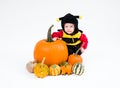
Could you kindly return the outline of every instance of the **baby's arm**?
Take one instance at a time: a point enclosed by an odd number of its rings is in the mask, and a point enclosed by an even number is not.
[[[86,35],[84,34],[82,34],[80,38],[80,39],[82,43],[81,48],[86,49],[88,45],[88,39]]]
[[[60,31],[57,32],[53,32],[52,37],[54,41],[55,41],[62,38],[63,33],[61,29]]]

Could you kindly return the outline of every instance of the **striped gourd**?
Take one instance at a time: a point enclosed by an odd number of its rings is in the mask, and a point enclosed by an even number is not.
[[[74,64],[72,68],[73,74],[80,75],[82,75],[84,71],[84,67],[81,63],[77,62],[79,63]]]
[[[60,66],[56,64],[54,64],[50,66],[49,69],[50,70],[49,73],[50,75],[55,76],[59,75],[60,73]]]

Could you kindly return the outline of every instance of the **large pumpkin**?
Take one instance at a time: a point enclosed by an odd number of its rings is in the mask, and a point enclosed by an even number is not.
[[[43,57],[47,58],[46,59],[44,63],[48,65],[56,64],[60,64],[62,62],[66,61],[68,57],[68,50],[66,44],[63,40],[59,40],[53,41],[51,35],[51,29],[53,26],[53,25],[49,28],[48,32],[47,39],[45,39],[38,41],[34,49],[34,58],[37,62],[41,62]]]

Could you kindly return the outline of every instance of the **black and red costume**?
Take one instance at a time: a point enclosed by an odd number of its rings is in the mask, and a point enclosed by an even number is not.
[[[54,37],[58,38],[62,38],[62,41],[63,39],[66,43],[68,48],[68,51],[69,55],[75,53],[78,49],[82,47],[84,49],[86,49],[88,44],[88,40],[86,36],[83,32],[83,31],[78,29],[78,20],[75,18],[79,18],[79,16],[73,16],[73,15],[69,13],[70,14],[68,14],[63,17],[59,18],[61,21],[61,25],[63,29],[60,30],[56,32],[53,32],[52,36],[54,39]],[[75,28],[74,32],[71,34],[67,34],[64,30],[64,24],[66,23],[70,23],[74,24]],[[81,50],[77,53],[80,55],[82,54]]]

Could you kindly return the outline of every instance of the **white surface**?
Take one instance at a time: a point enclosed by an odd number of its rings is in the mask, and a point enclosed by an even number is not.
[[[94,88],[120,88],[119,81],[120,83],[120,58],[119,54],[120,46],[120,30],[119,32],[120,26],[120,0],[58,0],[20,0],[0,0],[0,57],[0,87],[3,88],[57,88],[67,87],[73,88],[71,87]],[[56,18],[63,16],[69,12],[77,15],[79,14],[83,16],[83,20],[79,20],[79,28],[82,29],[87,36],[89,40],[89,44],[87,49],[83,55],[85,68],[85,73],[81,76],[72,75],[70,76],[65,76],[47,77],[43,79],[37,78],[34,75],[27,72],[25,66],[28,61],[33,60],[33,50],[36,43],[38,41],[41,39],[46,38],[46,33],[48,28],[53,24],[55,25],[52,31],[56,31],[59,28],[61,28],[60,23],[56,23]]]

